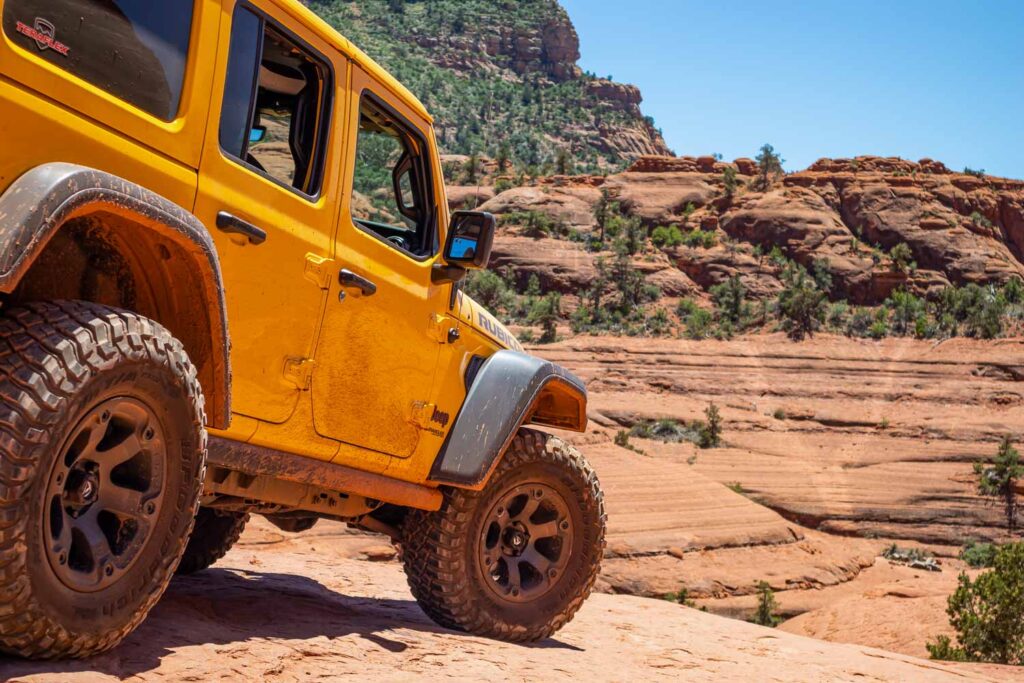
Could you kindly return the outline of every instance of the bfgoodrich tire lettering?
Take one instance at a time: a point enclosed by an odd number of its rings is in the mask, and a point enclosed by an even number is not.
[[[131,313],[86,302],[39,303],[6,312],[0,320],[0,597],[0,651],[35,658],[90,656],[115,646],[142,621],[164,591],[180,559],[194,519],[205,470],[206,435],[202,393],[195,370],[181,344],[157,323]],[[158,461],[165,475],[158,481],[162,498],[139,513],[148,514],[146,542],[132,546],[135,553],[114,582],[100,582],[89,592],[70,586],[52,566],[52,543],[62,543],[50,521],[65,503],[50,485],[62,479],[59,469],[76,463],[75,447],[66,443],[85,420],[94,418],[96,406],[126,400],[146,408],[165,450]],[[111,551],[116,555],[123,539],[137,529],[109,516],[101,526],[115,536]],[[88,496],[70,503],[81,516]],[[119,437],[106,435],[104,444]]]
[[[434,512],[412,511],[403,526],[402,556],[412,593],[428,616],[443,626],[483,636],[514,642],[536,641],[550,636],[570,621],[591,592],[604,550],[606,518],[602,494],[595,472],[579,452],[556,437],[523,428],[516,437],[483,492],[447,490],[441,510]],[[539,500],[555,500],[548,509],[564,531],[569,556],[546,549],[548,568],[556,570],[549,585],[538,587],[509,580],[508,559],[517,545],[525,551],[511,560],[526,569],[531,546],[529,532],[545,526],[525,524],[529,511],[521,512],[532,494]],[[523,538],[516,539],[519,527],[509,523],[500,530],[510,532],[504,552],[491,530],[497,520],[524,520]],[[518,501],[516,511],[502,510],[505,501]]]

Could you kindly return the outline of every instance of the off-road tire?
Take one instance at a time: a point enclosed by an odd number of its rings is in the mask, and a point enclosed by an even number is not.
[[[176,572],[180,575],[188,575],[205,570],[224,557],[240,537],[250,517],[247,513],[224,511],[201,507],[181,561]]]
[[[87,302],[35,303],[4,312],[0,320],[0,651],[28,658],[86,657],[111,649],[137,627],[164,592],[184,550],[197,510],[197,502],[205,475],[206,445],[204,401],[197,373],[182,345],[161,325],[135,314]],[[54,516],[50,488],[60,467],[66,467],[72,451],[65,448],[68,439],[98,407],[126,399],[144,404],[147,417],[160,431],[160,506],[146,504],[146,529],[133,554],[111,581],[88,593],[72,589],[52,563],[53,546],[43,520]],[[145,440],[154,433],[147,426]],[[111,568],[106,562],[99,575]]]
[[[443,627],[510,642],[530,642],[546,639],[569,622],[588,597],[597,578],[605,546],[606,517],[602,493],[596,474],[581,453],[555,436],[528,429],[521,429],[483,491],[446,489],[441,509],[436,512],[411,511],[404,522],[400,553],[413,595],[428,616]],[[567,500],[576,521],[569,563],[553,589],[533,602],[514,604],[503,601],[490,590],[475,541],[485,531],[483,518],[503,494],[524,483],[550,484],[567,493]]]

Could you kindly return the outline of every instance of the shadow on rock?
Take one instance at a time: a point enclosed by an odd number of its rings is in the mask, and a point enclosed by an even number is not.
[[[440,628],[425,616],[414,601],[347,596],[333,591],[316,581],[302,576],[237,570],[212,569],[190,577],[177,577],[142,626],[113,651],[87,660],[35,662],[0,656],[0,681],[22,676],[90,672],[124,678],[158,669],[162,658],[181,648],[206,644],[216,646],[217,656],[234,657],[253,647],[249,641],[276,640],[307,641],[358,636],[366,641],[366,645],[399,655],[408,648],[408,644],[382,634],[402,629],[428,634],[466,635]],[[578,649],[553,639],[526,647]],[[330,643],[315,641],[303,647],[331,652]]]

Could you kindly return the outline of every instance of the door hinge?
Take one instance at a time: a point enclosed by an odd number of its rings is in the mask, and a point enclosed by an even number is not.
[[[311,380],[313,371],[316,363],[314,359],[300,358],[289,358],[285,360],[284,372],[284,376],[287,381],[293,384],[301,391],[309,391],[311,387]]]
[[[333,278],[334,269],[333,266],[333,260],[310,253],[308,253],[305,258],[304,276],[308,280],[314,283],[321,289],[326,290],[330,288]]]
[[[457,330],[457,321],[447,315],[431,314],[428,326],[428,335],[438,343],[453,343],[458,339]],[[453,339],[452,335],[453,331],[457,332]]]

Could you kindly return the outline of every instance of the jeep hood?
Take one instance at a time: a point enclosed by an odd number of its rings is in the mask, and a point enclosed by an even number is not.
[[[482,335],[494,341],[500,348],[517,351],[522,351],[522,345],[515,336],[484,307],[470,296],[460,292],[461,304],[461,317]]]

